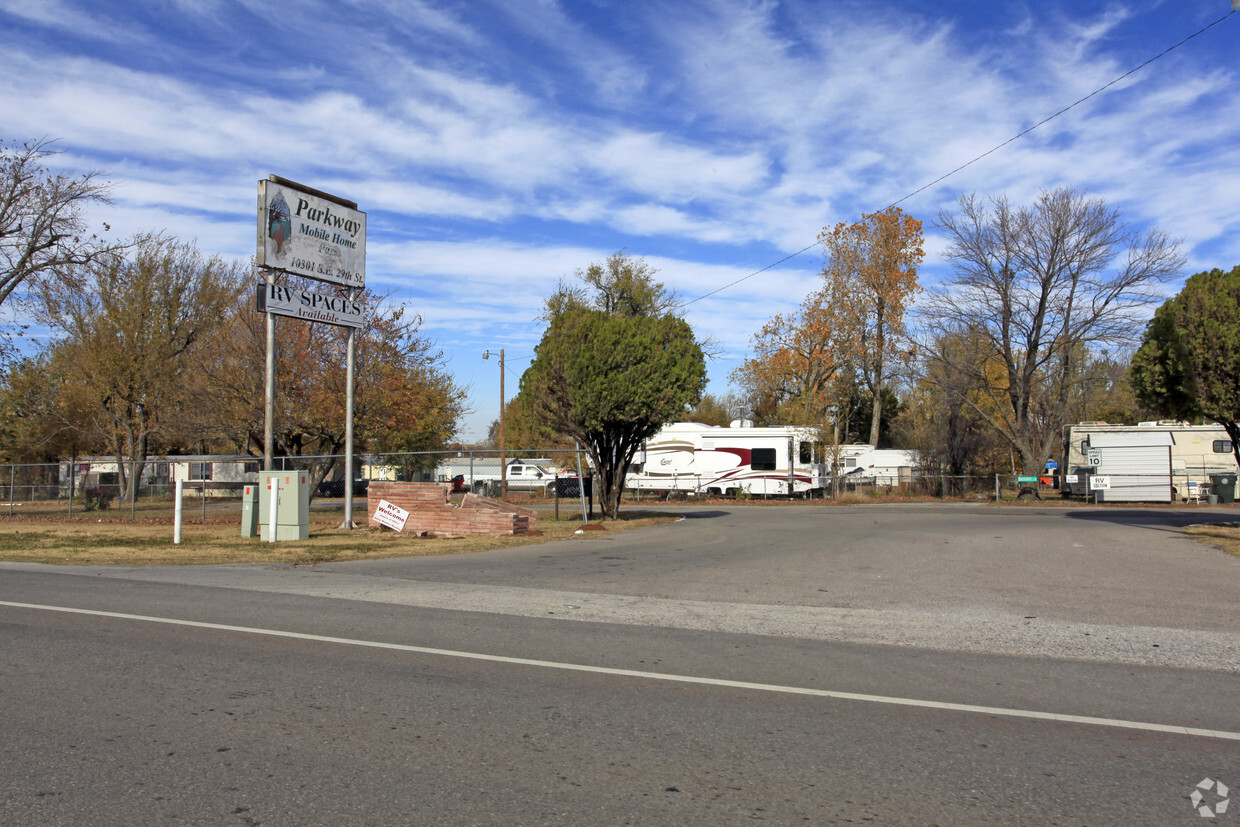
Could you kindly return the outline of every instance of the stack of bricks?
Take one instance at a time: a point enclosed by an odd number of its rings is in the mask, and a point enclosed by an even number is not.
[[[379,525],[375,518],[379,502],[384,500],[410,513],[403,530],[408,533],[442,536],[485,535],[519,535],[529,533],[537,515],[533,510],[496,500],[468,495],[460,507],[453,506],[449,501],[450,484],[370,481],[368,492],[368,525],[374,528]]]

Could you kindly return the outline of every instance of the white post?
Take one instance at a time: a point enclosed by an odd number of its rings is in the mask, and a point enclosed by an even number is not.
[[[177,479],[175,485],[174,522],[174,544],[181,544],[182,515],[183,516],[182,498],[184,481],[181,479]]]
[[[278,519],[277,515],[278,505],[278,494],[279,486],[278,479],[275,475],[267,477],[270,485],[269,506],[268,542],[275,543],[277,540],[277,529]]]

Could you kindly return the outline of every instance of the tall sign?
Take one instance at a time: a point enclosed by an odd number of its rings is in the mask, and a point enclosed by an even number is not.
[[[257,266],[358,289],[365,287],[366,214],[357,210],[355,204],[303,187],[272,175],[270,180],[259,181]]]
[[[340,528],[353,528],[352,503],[355,330],[361,326],[362,308],[352,298],[365,287],[366,214],[357,209],[357,204],[273,175],[258,182],[257,266],[343,286],[346,294],[340,298],[260,282],[258,296],[261,309],[266,311],[265,471],[273,471],[274,411],[274,316],[278,314],[347,327],[345,466],[345,518]]]

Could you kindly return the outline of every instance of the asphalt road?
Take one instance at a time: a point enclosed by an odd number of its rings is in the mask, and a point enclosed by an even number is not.
[[[740,823],[1039,824],[1202,824],[1188,796],[1207,777],[1240,789],[1240,612],[1236,612],[1240,561],[1179,536],[1176,528],[1208,510],[1074,511],[925,506],[684,510],[686,521],[640,532],[483,554],[291,568],[262,566],[123,570],[0,565],[0,824],[736,824]],[[1216,820],[1240,819],[1240,804]],[[1201,802],[1217,807],[1216,787]]]

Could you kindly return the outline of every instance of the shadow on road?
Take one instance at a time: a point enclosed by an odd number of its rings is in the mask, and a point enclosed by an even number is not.
[[[707,519],[728,516],[730,512],[721,510],[712,510],[708,511],[686,511],[681,515],[685,519]]]
[[[1088,522],[1103,522],[1168,530],[1178,530],[1190,525],[1205,524],[1227,523],[1240,521],[1240,511],[1228,509],[1167,508],[1163,509],[1096,509],[1064,512],[1068,518]]]

